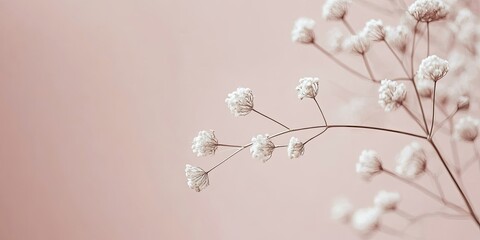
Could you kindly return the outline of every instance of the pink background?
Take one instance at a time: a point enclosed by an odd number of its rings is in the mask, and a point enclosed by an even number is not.
[[[318,76],[322,79],[319,99],[331,123],[346,123],[354,120],[339,113],[351,97],[364,96],[374,109],[361,122],[418,131],[402,112],[385,115],[376,105],[376,88],[362,82],[342,70],[311,47],[291,43],[290,33],[294,20],[303,15],[318,20],[317,37],[324,43],[326,33],[334,24],[320,20],[322,1],[245,1],[205,0],[201,1],[153,0],[96,0],[74,1],[49,0],[35,1],[16,0],[0,2],[0,239],[317,239],[322,238],[347,239],[356,237],[348,228],[329,219],[331,201],[338,196],[350,197],[357,207],[369,206],[375,193],[382,189],[401,192],[403,196],[402,209],[412,213],[419,213],[439,206],[428,198],[382,174],[369,183],[360,180],[354,172],[354,166],[361,149],[374,148],[383,156],[386,167],[393,169],[395,155],[411,139],[389,134],[333,129],[307,146],[305,156],[297,160],[289,160],[282,148],[265,164],[252,160],[247,150],[210,174],[211,185],[204,192],[196,193],[187,187],[183,167],[188,163],[208,169],[227,155],[231,150],[220,150],[214,157],[196,158],[190,148],[192,139],[200,129],[213,129],[223,143],[246,144],[255,134],[279,132],[283,129],[255,115],[234,119],[223,102],[227,94],[240,86],[253,88],[257,108],[291,126],[298,127],[322,123],[313,101],[296,99],[295,87],[299,77]],[[418,223],[409,233],[429,239],[467,239],[479,233],[471,221],[433,220]],[[396,21],[356,4],[352,9],[352,25],[358,29],[371,17],[378,16],[395,25]],[[382,46],[371,54],[378,75],[402,73],[384,70]],[[404,221],[393,214],[386,216],[386,224],[400,229]],[[450,181],[443,184],[452,200],[460,202]],[[344,57],[345,61],[363,71],[359,57]],[[432,162],[433,171],[440,172],[443,168]],[[431,179],[425,178],[421,182],[432,188]],[[478,205],[480,197],[476,191],[472,196]],[[391,238],[380,233],[378,239]],[[284,137],[279,143],[286,143],[289,137]]]

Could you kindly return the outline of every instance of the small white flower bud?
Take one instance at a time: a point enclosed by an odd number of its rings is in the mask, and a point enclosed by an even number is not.
[[[420,144],[416,142],[412,142],[412,143],[403,148],[397,159],[397,164],[395,170],[398,175],[408,178],[412,179],[417,177],[424,173],[426,169],[426,154],[424,150]]]
[[[352,226],[353,228],[363,234],[367,234],[377,229],[378,228],[383,211],[379,208],[375,207],[371,207],[369,208],[365,208],[359,209],[354,212],[351,220]]]
[[[397,192],[393,192],[382,191],[378,192],[374,199],[374,202],[375,206],[380,208],[384,210],[385,211],[389,211],[394,210],[398,207],[397,206],[401,199],[400,196],[401,195]]]
[[[254,106],[253,99],[254,99],[253,94],[251,89],[247,88],[237,88],[237,90],[229,94],[225,101],[227,105],[231,112],[232,113],[236,116],[244,116],[250,113],[252,110]]]
[[[405,53],[408,44],[410,31],[408,27],[404,25],[400,25],[396,27],[391,27],[389,26],[385,27],[386,36],[385,37],[386,41],[391,45],[403,53]]]
[[[327,0],[324,5],[323,8],[323,18],[327,20],[342,20],[347,13],[349,5],[353,1],[349,0]]]
[[[424,59],[422,61],[419,67],[418,72],[418,78],[424,80],[430,80],[437,81],[444,77],[448,72],[449,70],[449,66],[448,61],[442,59],[435,55],[431,55]]]
[[[275,147],[274,143],[270,140],[268,134],[264,134],[266,135],[258,135],[257,137],[253,137],[252,140],[252,144],[250,150],[251,153],[253,158],[256,159],[263,161],[264,163],[270,159],[272,155],[275,148]]]
[[[203,169],[187,164],[186,163],[185,174],[186,172],[187,181],[187,185],[192,189],[198,192],[199,192],[204,189],[209,185],[209,181],[208,174]]]
[[[370,41],[365,34],[357,34],[346,38],[343,44],[343,48],[347,51],[349,51],[352,53],[359,54],[363,54],[367,52],[369,50],[370,46]]]
[[[408,9],[408,13],[414,17],[417,21],[424,22],[430,22],[439,20],[445,18],[449,11],[448,7],[443,0],[417,0],[411,4]]]
[[[467,116],[462,118],[456,123],[455,128],[455,137],[460,140],[469,141],[471,142],[475,140],[478,135],[478,129],[480,122],[478,119],[475,119],[469,116]]]
[[[360,155],[358,161],[356,165],[356,172],[366,179],[368,180],[369,179],[382,171],[382,165],[380,159],[378,155],[375,151],[371,150],[363,150]]]
[[[390,80],[386,79],[381,81],[381,85],[379,89],[379,104],[383,107],[386,112],[389,112],[395,110],[401,106],[406,97],[406,89],[405,84]]]
[[[319,78],[315,77],[304,77],[299,80],[299,84],[296,88],[297,93],[299,99],[302,99],[306,97],[309,98],[315,98],[318,92],[318,86]]]
[[[366,24],[362,32],[365,35],[371,40],[374,41],[382,41],[385,39],[386,33],[383,24],[384,23],[380,20],[370,19]]]
[[[313,43],[315,39],[315,35],[313,29],[315,25],[315,21],[309,18],[299,18],[295,23],[294,27],[291,33],[291,37],[293,42],[303,43],[306,44]]]
[[[198,157],[202,156],[213,155],[217,149],[218,147],[218,141],[216,138],[213,130],[209,130],[211,131],[200,131],[197,136],[193,139],[192,148],[193,152],[197,154]]]
[[[336,221],[344,223],[348,223],[351,219],[354,210],[353,206],[349,200],[344,198],[340,198],[335,200],[331,209],[331,218]]]
[[[298,138],[292,137],[289,142],[289,144],[287,148],[287,152],[288,156],[290,159],[297,158],[303,155],[304,153],[304,145]]]
[[[470,98],[467,96],[460,96],[457,100],[457,109],[460,110],[467,110],[469,108],[470,104]]]
[[[343,49],[344,42],[346,38],[344,33],[337,28],[332,28],[327,35],[328,39],[328,45],[330,50],[334,52],[341,52],[345,49]]]

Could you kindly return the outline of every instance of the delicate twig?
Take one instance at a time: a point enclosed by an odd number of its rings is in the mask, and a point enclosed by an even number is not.
[[[349,72],[363,79],[368,80],[375,82],[376,82],[375,79],[370,79],[370,78],[351,68],[347,65],[338,59],[315,42],[311,44],[319,50],[328,57],[335,62],[335,63]]]
[[[427,174],[431,177],[434,182],[434,184],[435,184],[439,194],[440,194],[440,196],[444,203],[446,202],[446,199],[442,188],[438,180],[438,176],[435,176],[432,172],[427,169]]]
[[[427,133],[427,130],[425,129],[420,121],[415,115],[406,105],[402,105],[403,109],[407,110],[406,111],[416,122],[425,133]]]
[[[445,120],[444,118],[439,124],[438,123],[436,128],[431,134],[433,137],[437,131],[443,126],[445,122],[450,122],[450,121],[454,115],[458,112],[458,108],[456,108],[453,112],[447,115],[447,113],[442,109],[440,109],[446,116]]]
[[[324,121],[325,125],[328,125],[325,115],[322,110],[316,98],[313,98],[313,99],[315,102],[321,114]]]
[[[229,147],[240,148],[244,146],[238,145],[224,144],[216,144],[218,146]]]
[[[430,33],[429,22],[426,23],[427,27],[427,57],[430,56]]]
[[[213,170],[227,161],[234,156],[240,152],[244,149],[252,145],[252,143],[250,143],[248,144],[243,146],[230,155],[225,159],[207,171],[206,172],[207,174]]]
[[[366,68],[369,75],[371,79],[375,79],[374,75],[368,60],[365,53],[363,53],[361,54]]]
[[[251,110],[258,114],[278,124],[287,129],[291,129],[290,128],[276,120],[260,112],[255,109],[253,109]]]
[[[475,142],[472,142],[473,150],[475,154],[476,160],[477,158],[480,162],[480,154],[475,144]],[[480,168],[480,163],[479,166]]]
[[[422,115],[423,120],[424,122],[425,128],[428,132],[428,125],[426,121],[426,117],[424,111],[422,103],[414,78],[414,60],[415,46],[416,30],[419,22],[417,21],[414,28],[414,33],[412,45],[411,57],[410,61],[411,65],[411,73],[412,79],[411,81],[413,85],[417,98]]]
[[[410,218],[410,223],[402,230],[405,231],[409,229],[413,224],[423,219],[431,217],[441,217],[449,219],[458,220],[462,220],[470,217],[468,216],[470,215],[464,215],[454,214],[443,212],[438,211],[436,212],[431,212],[423,214],[416,216],[411,219]]]
[[[293,129],[289,129],[275,134],[269,137],[270,139],[289,133],[294,132],[314,129],[325,128],[323,132],[322,133],[326,131],[329,128],[354,128],[365,129],[394,133],[398,133],[398,134],[410,136],[423,139],[426,139],[426,137],[412,133],[397,130],[384,128],[367,126],[355,125],[317,125],[315,126],[305,127]],[[214,169],[221,165],[246,148],[250,147],[253,144],[251,143],[244,145],[226,158],[222,161],[206,172],[208,173]]]
[[[472,156],[474,157],[470,158],[470,160],[461,167],[461,170],[460,175],[465,171],[469,169],[471,165],[478,161],[480,159],[476,156]]]
[[[416,37],[417,27],[419,23],[418,21],[417,21],[414,27],[413,34],[413,38],[411,50],[410,62],[411,66],[411,74],[413,80],[414,72],[414,59],[415,47],[415,43]]]
[[[441,161],[455,185],[457,189],[460,193],[469,211],[469,213],[472,217],[476,223],[479,228],[480,228],[480,221],[476,215],[474,210],[465,193],[462,189],[454,176],[451,171],[443,157],[436,145],[431,138],[428,140],[436,152]]]
[[[401,66],[408,78],[405,80],[411,80],[413,77],[410,76],[403,62],[400,58],[395,51],[386,40],[383,40],[383,41],[389,49],[393,54]]]
[[[432,198],[453,209],[458,211],[465,212],[466,214],[467,211],[461,207],[455,204],[448,201],[446,201],[436,194],[432,192],[426,188],[416,183],[402,177],[386,169],[383,169],[383,173],[384,172],[393,177],[415,188],[419,190],[426,195]]]
[[[410,221],[414,216],[402,210],[397,208],[398,209],[395,209],[394,213],[395,213],[401,217],[406,219]]]
[[[400,237],[404,235],[405,233],[399,230],[395,229],[391,227],[386,226],[382,224],[383,225],[378,226],[378,230],[384,233],[395,236]]]
[[[432,102],[432,116],[431,127],[429,133],[430,133],[429,136],[431,139],[433,131],[434,127],[435,117],[435,106],[436,90],[437,83],[435,80],[434,83],[433,95]]]
[[[342,21],[345,26],[349,31],[352,35],[355,35],[355,31],[354,30],[351,26],[346,20],[345,18],[342,18]]]
[[[327,127],[324,129],[319,133],[310,138],[304,142],[304,146],[305,145],[312,140],[321,135],[328,130],[328,127]]]

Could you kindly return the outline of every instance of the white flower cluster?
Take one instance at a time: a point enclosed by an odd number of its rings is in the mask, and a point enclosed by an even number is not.
[[[304,145],[298,138],[292,137],[289,142],[287,149],[287,152],[289,159],[298,158],[304,154]]]
[[[318,86],[319,78],[315,77],[304,77],[299,80],[299,84],[296,88],[297,94],[299,99],[302,99],[306,97],[309,98],[315,98],[318,92]]]
[[[461,95],[463,96],[459,96],[457,100],[457,109],[460,110],[467,110],[470,106],[470,98],[467,96]]]
[[[313,19],[307,18],[299,18],[295,23],[294,27],[291,33],[291,37],[293,42],[303,43],[306,44],[313,43],[315,39],[315,35],[313,29],[315,25],[315,21]]]
[[[421,80],[430,80],[437,81],[444,77],[448,72],[449,70],[449,65],[448,61],[441,58],[435,55],[431,55],[424,59],[422,61],[419,67],[418,74],[418,78]]]
[[[331,209],[331,217],[332,219],[343,223],[347,223],[350,221],[354,208],[352,204],[348,199],[344,198],[340,198],[335,200]]]
[[[199,192],[204,189],[209,185],[209,181],[208,174],[203,169],[187,164],[186,163],[185,174],[186,172],[187,182],[189,188],[193,189],[198,192]]]
[[[202,156],[213,155],[217,149],[218,147],[218,142],[217,138],[216,138],[213,130],[209,130],[211,131],[200,131],[197,136],[193,139],[192,149],[194,153],[196,153],[198,157]]]
[[[350,51],[352,53],[359,54],[361,55],[366,53],[370,48],[370,39],[365,34],[359,33],[360,34],[353,35],[346,38],[343,43],[343,47],[346,51]]]
[[[423,22],[430,22],[439,20],[445,18],[449,11],[449,8],[443,0],[417,0],[411,4],[408,9],[408,13],[412,16],[418,21]]]
[[[386,32],[382,21],[380,20],[372,19],[365,23],[366,24],[364,28],[361,33],[361,34],[366,36],[369,39],[373,41],[384,41],[386,36]]]
[[[244,116],[248,114],[252,111],[254,106],[253,99],[253,94],[251,89],[247,88],[237,88],[237,90],[233,92],[228,94],[228,96],[225,100],[226,103],[232,114],[236,116]]]
[[[323,8],[323,18],[327,20],[342,20],[348,12],[348,8],[352,1],[350,0],[327,0],[324,5]]]
[[[353,229],[362,234],[368,234],[378,229],[380,225],[381,218],[384,213],[390,211],[395,211],[401,199],[400,194],[396,192],[380,191],[374,198],[374,206],[370,207],[355,209],[348,199],[342,198],[335,200],[331,210],[331,218],[342,223],[350,223]]]
[[[426,170],[426,162],[427,158],[424,150],[420,144],[416,142],[412,142],[412,143],[403,148],[397,159],[397,164],[395,170],[397,174],[403,177],[412,179],[417,177],[423,174]]]
[[[364,208],[358,209],[354,212],[351,220],[352,226],[353,228],[363,234],[366,234],[377,229],[379,226],[380,220],[383,212],[382,209],[375,207],[370,207],[368,208]]]
[[[397,192],[393,192],[382,191],[378,192],[374,199],[374,202],[375,206],[385,211],[391,211],[396,209],[399,202],[400,202],[401,198],[399,193]]]
[[[403,53],[405,53],[407,48],[408,40],[409,42],[410,31],[408,27],[404,25],[399,25],[395,27],[393,27],[389,26],[385,27],[385,39],[387,43],[391,45]]]
[[[475,140],[478,135],[478,130],[480,123],[479,119],[475,119],[470,116],[468,116],[461,118],[455,125],[455,136],[457,139],[471,142]]]
[[[380,159],[378,155],[375,151],[371,150],[363,150],[360,155],[358,161],[356,165],[356,172],[366,179],[368,180],[375,175],[381,172],[382,170],[382,165]]]
[[[337,28],[332,28],[327,35],[328,39],[328,45],[331,51],[339,53],[338,52],[344,51],[343,50],[343,44],[346,38],[345,34]]]
[[[379,89],[379,100],[378,102],[382,108],[383,107],[386,112],[389,112],[395,110],[401,106],[406,97],[406,89],[405,84],[390,80],[386,79],[381,81],[381,85]]]
[[[275,147],[274,143],[270,140],[268,134],[264,134],[266,135],[259,135],[255,137],[252,138],[252,144],[250,150],[251,153],[253,158],[256,159],[260,160],[264,162],[268,161],[271,157],[275,148]]]

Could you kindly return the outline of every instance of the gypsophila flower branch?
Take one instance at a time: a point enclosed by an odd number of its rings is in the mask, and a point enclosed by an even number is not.
[[[378,87],[377,104],[386,114],[399,110],[422,131],[420,135],[415,132],[369,125],[335,124],[328,122],[319,99],[319,90],[322,86],[322,77],[307,76],[300,78],[295,89],[298,99],[304,102],[313,102],[321,117],[317,125],[291,128],[258,109],[254,102],[254,94],[250,88],[239,88],[228,94],[225,100],[227,107],[235,117],[246,117],[252,112],[281,127],[282,131],[272,134],[258,134],[245,144],[225,144],[217,139],[213,130],[203,130],[193,139],[192,152],[200,157],[214,155],[219,148],[229,148],[235,151],[207,171],[187,164],[185,169],[188,187],[198,192],[204,190],[209,184],[209,174],[244,150],[249,148],[252,158],[266,164],[280,148],[285,148],[288,159],[298,159],[308,157],[308,149],[313,140],[323,135],[326,131],[340,128],[375,131],[411,137],[411,142],[405,146],[398,146],[398,154],[395,161],[381,157],[381,151],[367,149],[362,151],[354,168],[361,179],[374,182],[377,175],[384,174],[428,197],[433,203],[443,206],[446,210],[415,214],[402,209],[402,202],[412,200],[391,189],[395,186],[387,186],[388,190],[381,190],[373,197],[372,206],[355,208],[349,199],[342,198],[336,199],[331,209],[331,218],[349,226],[361,236],[371,236],[377,232],[382,232],[400,237],[411,236],[407,231],[410,226],[425,218],[434,217],[463,220],[470,220],[480,230],[479,213],[474,208],[480,208],[480,204],[473,205],[468,194],[477,188],[463,184],[463,174],[475,164],[480,165],[480,152],[476,145],[480,120],[474,117],[471,105],[479,103],[474,94],[474,87],[480,79],[480,29],[477,17],[468,9],[469,5],[452,0],[415,0],[409,6],[401,4],[393,6],[394,12],[403,9],[401,24],[395,26],[385,25],[381,19],[369,19],[361,30],[356,31],[350,24],[348,18],[353,2],[349,0],[326,0],[320,15],[326,21],[338,22],[350,34],[345,34],[337,28],[330,32],[328,40],[332,53],[320,44],[317,37],[324,34],[315,34],[315,19],[306,17],[299,18],[295,21],[290,40],[306,47],[311,46],[358,80],[365,80]],[[369,58],[369,51],[380,44],[386,45],[392,62],[405,76],[381,76],[375,70],[375,64]],[[430,54],[431,44],[439,42],[438,34],[442,31],[429,31],[432,26],[446,30],[454,40],[449,49]],[[441,173],[452,184],[461,200],[457,202],[447,197],[439,180]],[[394,214],[406,220],[408,224],[403,229],[389,226],[382,218],[387,214]],[[338,57],[337,53],[345,53],[362,62],[364,69],[359,71],[346,64]],[[461,144],[471,145],[473,157],[465,156],[458,150]],[[431,189],[419,183],[419,178],[430,178],[436,185]],[[306,131],[311,137],[303,140],[292,134]],[[277,136],[291,135],[288,142],[278,143]],[[438,163],[442,168],[440,173],[435,173],[431,167],[431,163]],[[446,139],[449,145],[442,146],[439,139]],[[387,161],[396,165],[393,169],[388,169]],[[451,152],[448,158],[443,152]],[[391,11],[385,7],[385,12]]]

